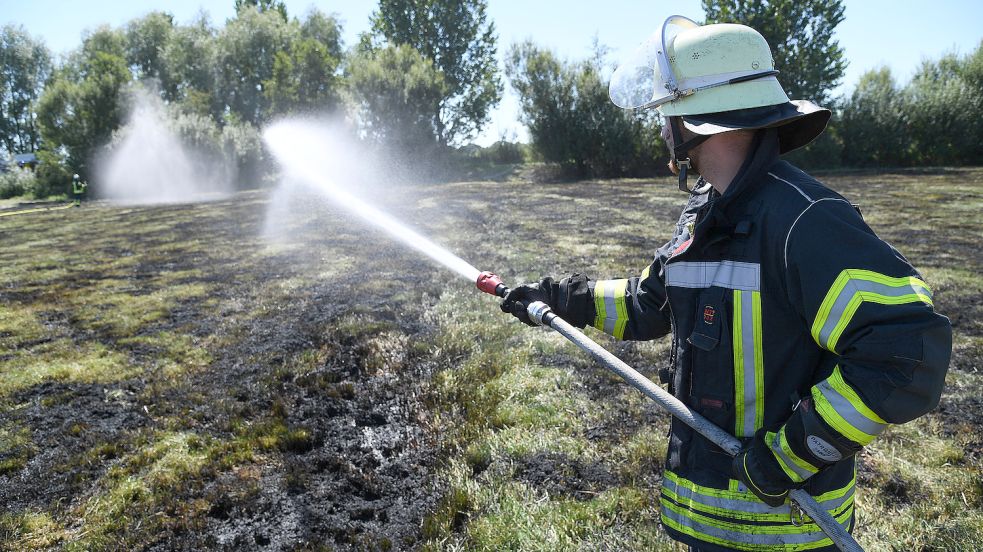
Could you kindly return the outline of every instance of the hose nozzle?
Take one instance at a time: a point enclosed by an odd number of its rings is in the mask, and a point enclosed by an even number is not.
[[[483,292],[500,297],[504,297],[508,293],[509,289],[502,281],[500,277],[488,271],[484,271],[479,274],[476,283],[477,288]]]

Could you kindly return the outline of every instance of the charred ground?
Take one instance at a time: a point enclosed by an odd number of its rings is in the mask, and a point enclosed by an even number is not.
[[[672,549],[658,528],[657,502],[666,420],[656,409],[548,332],[529,330],[510,321],[466,282],[420,259],[333,208],[294,207],[292,218],[273,221],[279,241],[265,239],[267,194],[252,193],[213,203],[146,208],[102,206],[0,218],[0,549],[352,549]],[[983,282],[977,248],[983,236],[983,171],[827,175],[826,182],[860,204],[871,226],[910,258],[934,287],[937,308],[952,318],[957,334],[952,374],[941,409],[916,423],[893,430],[863,455],[860,536],[865,545],[939,549],[983,535],[979,388],[983,382]],[[543,185],[469,183],[412,187],[388,192],[383,206],[483,269],[493,269],[512,282],[582,271],[596,277],[619,277],[640,270],[670,229],[683,199],[662,183],[618,181]],[[664,360],[665,344],[608,344],[628,362],[651,374]]]

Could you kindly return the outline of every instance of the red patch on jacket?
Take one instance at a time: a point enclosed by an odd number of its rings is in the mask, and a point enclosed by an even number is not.
[[[700,405],[704,407],[708,407],[720,409],[724,407],[724,402],[720,400],[707,398],[700,398]]]
[[[692,242],[692,237],[681,244],[672,252],[671,256],[675,256],[685,251],[690,246]]]
[[[710,305],[706,305],[703,310],[703,318],[705,323],[709,325],[713,324],[715,317],[715,308]]]

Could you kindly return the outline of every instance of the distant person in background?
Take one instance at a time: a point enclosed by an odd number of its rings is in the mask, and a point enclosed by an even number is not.
[[[79,179],[81,178],[77,173],[73,175],[72,188],[73,195],[74,199],[74,204],[76,207],[80,207],[82,198],[85,193],[87,188],[87,184]]]
[[[848,531],[854,528],[856,454],[890,424],[905,423],[933,409],[939,401],[951,353],[951,322],[934,311],[930,287],[899,252],[876,236],[849,201],[779,157],[810,142],[824,131],[831,112],[806,101],[790,101],[777,79],[770,48],[759,32],[739,24],[700,25],[676,15],[611,77],[611,99],[623,108],[658,109],[678,186],[691,195],[670,241],[657,250],[654,261],[635,278],[594,281],[583,275],[519,286],[507,295],[501,307],[531,325],[525,305],[541,300],[574,326],[591,325],[622,340],[647,340],[673,334],[669,363],[659,376],[679,400],[743,441],[744,449],[734,458],[680,421],[673,418],[661,493],[661,520],[669,535],[696,550],[834,550],[832,541],[787,501],[790,489],[803,488]],[[701,176],[691,190],[686,179],[691,171]]]

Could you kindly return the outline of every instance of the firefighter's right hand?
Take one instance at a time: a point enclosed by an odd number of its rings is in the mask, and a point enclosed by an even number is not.
[[[550,294],[543,290],[550,289],[553,281],[551,277],[546,277],[539,283],[524,284],[510,290],[501,303],[500,307],[503,312],[511,314],[527,325],[534,327],[538,325],[530,319],[527,310],[528,304],[539,301],[550,304]]]

